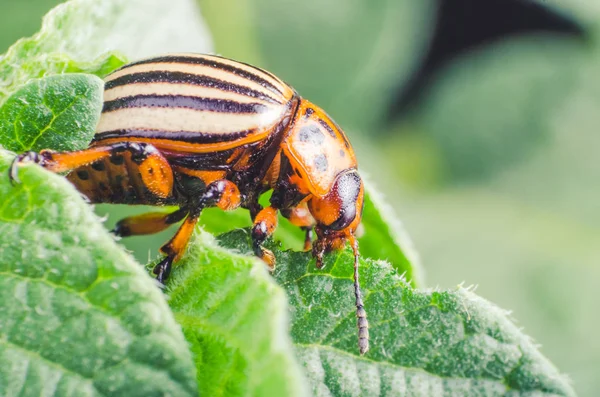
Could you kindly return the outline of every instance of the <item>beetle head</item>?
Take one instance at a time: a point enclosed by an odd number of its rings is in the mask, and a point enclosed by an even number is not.
[[[364,200],[364,188],[362,180],[355,169],[350,169],[340,174],[336,179],[330,192],[323,197],[314,197],[308,202],[309,210],[317,223],[315,230],[318,237],[313,246],[313,254],[317,259],[317,266],[321,268],[323,254],[330,251],[342,249],[347,241],[354,242],[354,235],[361,220]]]

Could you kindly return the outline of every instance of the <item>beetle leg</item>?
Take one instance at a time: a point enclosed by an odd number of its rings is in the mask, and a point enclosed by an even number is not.
[[[281,211],[282,215],[290,221],[294,225],[299,227],[306,232],[304,244],[304,251],[310,250],[312,245],[312,230],[316,222],[310,213],[308,208],[306,202],[301,202],[298,206],[288,209]]]
[[[199,199],[193,206],[185,220],[171,240],[161,247],[159,250],[167,256],[154,267],[153,273],[157,275],[157,280],[164,284],[171,271],[172,264],[181,258],[193,233],[196,224],[203,208],[212,206],[216,206],[224,210],[232,210],[236,208],[240,205],[241,201],[239,189],[233,182],[223,179],[212,182],[207,186],[206,190]]]
[[[253,224],[255,219],[259,212],[263,210],[263,206],[259,203],[259,195],[255,194],[252,194],[252,195],[248,197],[247,203],[246,205],[251,217]]]
[[[43,150],[38,153],[30,151],[17,156],[10,167],[10,177],[11,181],[19,182],[17,172],[18,164],[30,162],[35,163],[51,171],[58,173],[72,170],[108,158],[117,157],[126,152],[130,152],[132,161],[139,165],[139,169],[143,182],[150,191],[160,197],[167,197],[171,192],[173,184],[173,174],[168,162],[154,146],[145,143],[127,142],[119,142],[109,145],[92,147],[84,150],[69,152],[57,152],[49,150]]]
[[[111,232],[117,236],[124,237],[135,235],[144,235],[157,233],[182,220],[187,214],[189,212],[187,208],[182,208],[170,213],[158,212],[146,213],[125,218],[118,221],[114,228]]]
[[[302,227],[303,230],[305,230],[305,239],[303,249],[305,251],[310,251],[312,247],[312,240],[313,228],[312,226],[310,227]]]
[[[241,203],[241,195],[237,185],[230,181],[225,179],[220,179],[209,184],[205,192],[201,197],[196,206],[201,209],[207,207],[216,206],[225,211],[233,210],[239,207]]]
[[[167,256],[153,268],[153,273],[157,275],[157,279],[160,283],[164,284],[166,280],[170,275],[172,264],[181,258],[193,233],[194,229],[199,217],[201,211],[198,209],[193,212],[190,212],[187,217],[174,236],[164,245],[159,250]]]
[[[273,252],[261,246],[266,239],[272,235],[276,228],[278,222],[277,213],[277,209],[271,206],[269,206],[260,211],[255,218],[252,232],[253,248],[255,255],[262,259],[269,267],[271,271],[274,270],[275,264],[275,258]]]

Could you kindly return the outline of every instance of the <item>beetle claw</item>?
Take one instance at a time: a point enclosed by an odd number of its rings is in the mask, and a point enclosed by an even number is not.
[[[9,171],[9,179],[12,185],[14,186],[21,183],[20,179],[18,177],[18,168],[21,163],[28,163],[42,164],[43,158],[38,152],[29,151],[16,156],[13,160],[10,166]]]
[[[172,266],[173,260],[172,256],[168,256],[165,258],[154,267],[153,272],[157,277],[158,282],[164,285],[170,274]]]
[[[14,186],[21,183],[20,179],[18,177],[18,157],[13,160],[9,169],[9,180],[12,186]]]
[[[275,269],[275,264],[276,260],[274,255],[272,251],[268,250],[269,249],[262,248],[262,255],[261,259],[266,263],[268,267],[270,272],[273,272]]]
[[[316,260],[316,265],[315,265],[317,269],[322,269],[324,266],[323,261],[323,257],[326,249],[326,245],[325,241],[321,238],[318,238],[313,244],[312,250],[312,254],[313,256]]]
[[[321,269],[324,267],[323,258],[324,254],[324,250],[319,250],[315,252],[313,250],[313,255],[316,259],[316,263],[315,265],[317,269]]]
[[[263,261],[267,266],[270,272],[273,272],[275,268],[276,260],[275,256],[272,251],[265,248],[260,245],[256,244],[255,243],[254,249],[255,255]]]
[[[114,228],[109,232],[113,234],[117,237],[127,237],[131,235],[131,230],[125,225],[124,224],[123,220],[122,220],[118,222],[117,223]]]

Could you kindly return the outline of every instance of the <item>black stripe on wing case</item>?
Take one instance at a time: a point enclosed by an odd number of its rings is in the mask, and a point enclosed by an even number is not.
[[[124,75],[105,83],[105,91],[117,87],[131,84],[146,83],[162,83],[185,84],[214,88],[266,101],[275,104],[282,104],[281,102],[270,96],[245,86],[240,85],[229,82],[204,75],[197,75],[188,73],[173,71],[153,71],[149,72],[141,72]]]
[[[182,108],[195,110],[225,113],[246,114],[254,114],[268,112],[268,107],[259,103],[241,103],[229,100],[213,98],[208,98],[192,96],[174,95],[138,95],[136,96],[123,97],[115,100],[105,102],[102,111],[104,113],[127,108],[153,107],[166,108]]]
[[[247,79],[256,83],[276,94],[283,96],[283,92],[276,86],[269,81],[258,75],[232,65],[216,61],[216,60],[205,58],[200,56],[196,57],[190,56],[174,56],[163,56],[145,60],[138,61],[125,66],[120,69],[125,69],[133,66],[146,64],[159,63],[171,63],[190,64],[208,66],[219,70],[223,70]],[[278,80],[275,76],[253,66],[243,63],[237,62],[270,76],[276,80]]]
[[[160,139],[172,141],[181,141],[191,143],[203,144],[225,142],[233,141],[244,138],[256,132],[256,128],[247,130],[223,133],[213,133],[197,131],[171,131],[144,129],[125,129],[123,130],[115,130],[97,133],[94,138],[95,143],[106,139],[119,138],[131,138],[154,139]]]

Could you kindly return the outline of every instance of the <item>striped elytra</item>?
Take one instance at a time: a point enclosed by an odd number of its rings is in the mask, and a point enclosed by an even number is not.
[[[361,221],[364,199],[364,188],[353,149],[343,131],[322,109],[300,96],[295,90],[271,73],[249,65],[217,56],[183,53],[150,58],[125,65],[105,78],[103,110],[94,137],[87,149],[71,152],[27,152],[16,157],[9,174],[13,180],[17,180],[17,165],[23,162],[34,162],[54,172],[69,172],[67,179],[93,203],[108,203],[179,206],[173,213],[156,212],[128,217],[118,222],[113,232],[119,236],[144,235],[158,232],[182,221],[174,237],[159,249],[166,256],[153,268],[158,280],[163,283],[168,279],[172,265],[181,259],[203,209],[210,206],[230,210],[240,207],[248,209],[253,225],[251,231],[252,251],[273,270],[276,256],[262,245],[276,230],[278,213],[306,232],[305,250],[312,250],[317,266],[322,268],[324,253],[344,248],[349,242],[354,254],[354,290],[356,301],[360,355],[368,351],[368,324],[359,286],[359,252],[355,233]],[[259,202],[261,195],[272,190],[269,206],[263,207]],[[313,243],[313,229],[317,237]]]
[[[241,63],[214,56],[191,54],[175,54],[135,62],[125,66],[106,77],[103,112],[97,128],[96,141],[118,137],[154,139],[160,137],[166,139],[197,144],[235,141],[237,146],[264,139],[281,120],[295,95],[289,86],[269,73]],[[192,151],[202,151],[201,146]]]

